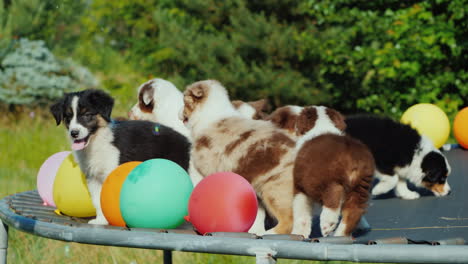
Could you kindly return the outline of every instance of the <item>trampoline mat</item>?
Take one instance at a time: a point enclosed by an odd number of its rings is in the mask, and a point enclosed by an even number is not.
[[[370,226],[370,231],[364,232],[356,240],[366,241],[378,239],[384,237],[405,237],[414,240],[436,240],[457,237],[463,238],[468,242],[468,196],[466,190],[468,187],[468,151],[457,148],[444,153],[449,161],[452,171],[448,179],[449,184],[452,190],[449,196],[441,197],[437,197],[428,191],[410,186],[410,189],[418,191],[421,195],[421,198],[414,200],[404,200],[395,197],[393,193],[377,197],[375,197],[370,201],[368,211],[365,218]]]

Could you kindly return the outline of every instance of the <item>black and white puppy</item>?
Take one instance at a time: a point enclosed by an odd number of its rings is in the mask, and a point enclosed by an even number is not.
[[[106,178],[118,165],[130,161],[143,161],[156,158],[162,158],[174,161],[186,170],[188,169],[190,144],[186,137],[166,126],[157,123],[146,121],[122,121],[116,122],[111,120],[111,114],[114,102],[113,98],[103,91],[97,90],[86,90],[78,92],[69,93],[52,105],[50,109],[58,125],[63,121],[67,129],[74,156],[84,174],[86,175],[87,183],[93,204],[96,210],[96,219],[90,221],[91,224],[107,224],[100,205],[100,196],[102,184]]]
[[[372,195],[378,195],[386,193],[395,188],[395,195],[404,199],[416,199],[420,197],[419,193],[409,190],[406,183],[406,179],[417,186],[424,187],[430,190],[437,196],[446,196],[450,191],[450,187],[447,180],[451,170],[449,163],[443,154],[435,147],[430,139],[420,134],[414,129],[408,125],[402,124],[389,118],[370,115],[358,115],[347,117],[345,121],[347,127],[345,132],[349,135],[361,141],[368,146],[374,157],[376,164],[376,176],[380,181],[372,190]]]

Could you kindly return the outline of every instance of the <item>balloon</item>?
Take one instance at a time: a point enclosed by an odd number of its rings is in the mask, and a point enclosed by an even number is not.
[[[82,217],[90,217],[96,215],[96,211],[92,203],[90,195],[88,190],[85,176],[78,165],[75,161],[72,154],[69,154],[64,160],[60,166],[57,173],[53,188],[53,197],[56,205],[60,212],[69,216]]]
[[[459,111],[455,117],[453,125],[454,138],[455,137],[457,141],[463,148],[468,149],[468,107],[466,107]]]
[[[406,110],[401,119],[402,123],[411,125],[414,128],[422,135],[424,135],[431,139],[434,144],[435,148],[440,148],[447,140],[449,136],[450,132],[450,123],[448,118],[446,114],[437,106],[432,104],[423,103],[421,104],[417,104],[412,106]]]
[[[127,177],[122,186],[120,197],[120,208],[122,216],[128,227],[153,228],[168,229],[177,227],[184,222],[184,218],[187,214],[187,205],[193,186],[190,178],[188,174],[184,169],[174,162],[164,159],[153,159],[143,162],[132,170]]]
[[[72,152],[69,151],[63,151],[54,154],[47,159],[41,166],[37,175],[37,187],[39,195],[43,201],[45,205],[56,207],[56,205],[53,199],[53,187],[54,181],[56,177],[57,172],[64,159]]]
[[[126,226],[125,222],[122,217],[120,209],[120,194],[122,186],[129,173],[137,166],[142,163],[138,161],[133,161],[122,164],[112,171],[106,179],[103,184],[101,191],[101,195],[100,200],[101,204],[101,208],[105,217],[110,225],[125,227]]]
[[[188,219],[199,233],[203,234],[211,232],[247,232],[254,223],[256,216],[258,207],[256,194],[253,188],[247,180],[237,174],[229,172],[218,172],[210,175],[204,178],[194,189],[190,198],[188,207],[189,213]]]

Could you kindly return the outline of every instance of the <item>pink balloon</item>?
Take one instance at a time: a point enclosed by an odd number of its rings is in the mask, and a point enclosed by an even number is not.
[[[64,159],[72,152],[68,151],[64,151],[60,152],[54,154],[47,159],[41,166],[38,173],[37,178],[37,186],[38,192],[43,201],[45,205],[56,207],[55,203],[53,199],[53,186],[56,175],[58,170]]]

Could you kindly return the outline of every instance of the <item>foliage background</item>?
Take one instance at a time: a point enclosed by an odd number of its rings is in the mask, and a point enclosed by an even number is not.
[[[10,78],[0,78],[0,90],[7,94],[25,95],[24,100],[11,100],[20,96],[0,96],[0,147],[3,151],[0,160],[0,196],[35,188],[35,176],[40,165],[49,155],[67,148],[63,128],[55,127],[46,106],[66,91],[98,86],[110,92],[116,99],[115,115],[124,115],[136,100],[136,88],[149,78],[158,77],[170,80],[180,89],[194,81],[211,78],[221,80],[234,99],[253,100],[267,97],[274,106],[289,104],[325,104],[346,113],[372,112],[399,118],[406,108],[417,103],[434,103],[441,107],[452,121],[457,111],[468,104],[468,0],[390,0],[372,1],[350,0],[266,0],[262,1],[232,0],[220,1],[204,0],[0,0],[0,74]],[[46,240],[12,230],[13,236],[9,250],[9,263],[43,263],[94,262],[97,257],[101,263],[162,261],[159,253],[87,246],[72,244],[72,253],[65,255],[68,243]],[[12,64],[7,58],[16,52],[21,40],[40,41],[43,53],[26,66],[19,60]],[[181,253],[175,257],[185,263],[254,262],[248,258]],[[48,81],[67,77],[72,80],[66,85],[47,85]],[[31,74],[19,74],[26,68],[38,76],[38,85],[29,85]],[[76,69],[87,74],[77,76]],[[49,67],[54,63],[61,67]],[[83,260],[83,254],[91,257]]]
[[[210,78],[218,79],[228,88],[232,97],[247,100],[269,97],[274,106],[288,104],[326,104],[346,113],[363,112],[375,112],[398,118],[407,107],[422,102],[438,104],[452,118],[459,108],[465,106],[468,94],[467,73],[468,45],[468,0],[396,1],[324,0],[290,1],[269,0],[263,1],[229,0],[225,1],[203,0],[136,0],[132,1],[82,0],[3,0],[0,10],[0,23],[1,45],[8,46],[10,40],[24,37],[35,40],[40,39],[59,57],[72,59],[90,69],[99,79],[103,88],[122,95],[150,77],[162,77],[174,82],[180,89],[194,81]]]

